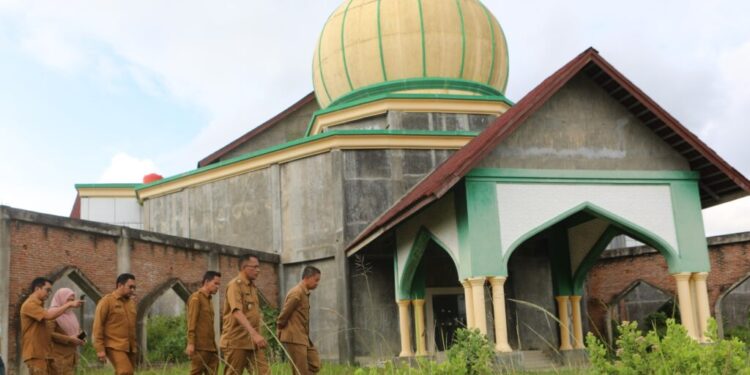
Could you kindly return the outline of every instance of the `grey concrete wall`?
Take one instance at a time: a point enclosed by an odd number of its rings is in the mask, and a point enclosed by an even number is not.
[[[339,334],[346,318],[338,306],[337,297],[337,281],[343,276],[338,273],[335,260],[330,258],[322,260],[313,261],[285,266],[285,283],[288,289],[295,286],[301,279],[302,268],[306,265],[312,265],[321,270],[321,280],[317,289],[311,292],[310,299],[310,338],[318,349],[322,359],[329,360],[339,360]]]
[[[536,240],[532,239],[523,244],[513,253],[508,263],[509,275],[506,285],[506,298],[523,301],[523,303],[511,302],[507,304],[509,338],[510,346],[516,350],[555,350],[559,348],[559,336],[557,323],[554,319],[557,315],[556,305],[554,297],[552,279],[550,259],[545,241]]]
[[[280,121],[261,133],[260,133],[220,158],[219,160],[225,160],[247,153],[256,151],[287,142],[304,136],[314,111],[320,109],[316,101],[312,101],[284,119]]]
[[[144,211],[148,213],[148,219],[145,224],[147,230],[241,247],[260,249],[269,252],[277,252],[274,243],[274,230],[280,230],[273,224],[273,194],[279,192],[272,192],[272,168],[267,168],[256,171],[198,186],[188,188],[178,192],[146,200],[144,204]]]
[[[333,257],[343,244],[337,243],[336,236],[341,230],[340,226],[342,212],[338,192],[341,179],[340,170],[334,168],[334,162],[331,152],[294,161],[281,166],[282,246],[281,254],[283,263],[292,263],[307,260]]]
[[[480,163],[479,167],[510,168],[624,170],[689,170],[688,162],[586,76],[580,75],[573,79],[556,94]]]
[[[400,350],[400,339],[398,313],[398,308],[395,299],[395,288],[392,258],[380,255],[372,256],[363,254],[349,258],[351,275],[352,303],[352,312],[354,344],[354,354],[358,361],[365,362],[369,359],[387,358],[397,356]]]
[[[349,150],[343,152],[344,157],[343,168],[345,233],[344,239],[347,243],[354,239],[361,231],[405,194],[417,183],[454,152],[446,150]]]
[[[721,316],[724,332],[729,332],[734,328],[738,326],[746,326],[750,325],[749,321],[750,317],[750,279],[746,279],[724,297],[721,301]]]

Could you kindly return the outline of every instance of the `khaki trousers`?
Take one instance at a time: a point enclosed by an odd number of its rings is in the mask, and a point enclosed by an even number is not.
[[[218,371],[219,361],[218,352],[202,351],[196,350],[191,357],[191,366],[190,375],[215,375]]]
[[[29,375],[46,375],[50,374],[51,363],[51,359],[32,359],[24,361],[29,371]]]
[[[308,345],[304,345],[289,343],[283,343],[290,357],[289,360],[293,375],[305,375],[314,374],[320,371],[321,365],[319,355],[316,348],[312,344]]]
[[[245,369],[252,375],[270,375],[270,369],[263,349],[252,350],[236,349],[223,349],[225,365],[224,375],[242,375]]]
[[[106,348],[106,355],[108,359],[114,368],[116,375],[133,375],[135,367],[136,353],[122,351]]]
[[[77,354],[78,353],[74,352],[65,356],[55,355],[53,358],[52,365],[50,371],[50,375],[75,375],[76,368],[77,362]]]

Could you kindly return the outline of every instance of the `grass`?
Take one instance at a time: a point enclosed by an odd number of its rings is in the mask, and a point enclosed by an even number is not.
[[[137,372],[140,375],[183,375],[189,373],[190,363],[182,363],[184,364],[155,366],[155,365],[146,368],[140,367]],[[344,375],[353,374],[359,367],[325,363],[319,375]],[[511,374],[526,375],[570,375],[585,374],[587,371],[580,369],[560,369],[535,372],[531,371],[515,371]],[[112,368],[108,365],[103,367],[97,368],[79,369],[79,374],[86,375],[108,375],[112,374]],[[277,363],[271,365],[271,373],[274,375],[291,375],[291,371],[289,365],[285,363]],[[220,368],[219,374],[223,374],[223,369]],[[383,375],[388,375],[384,369]]]

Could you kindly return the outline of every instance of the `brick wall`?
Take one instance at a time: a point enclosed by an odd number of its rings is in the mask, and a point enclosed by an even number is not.
[[[199,287],[203,273],[208,269],[213,256],[225,282],[237,275],[239,256],[249,253],[257,255],[261,261],[261,276],[256,284],[270,303],[275,306],[278,300],[278,255],[148,232],[110,225],[83,221],[13,209],[0,206],[4,223],[9,230],[5,237],[0,232],[0,251],[9,251],[9,269],[0,272],[9,272],[8,299],[9,322],[8,327],[8,353],[2,353],[11,374],[15,372],[17,357],[19,350],[20,306],[27,296],[29,285],[35,277],[42,276],[53,278],[65,270],[73,268],[103,294],[111,292],[114,287],[118,266],[118,247],[126,246],[129,256],[130,272],[136,276],[138,302],[143,302],[147,296],[155,296],[155,291],[172,280],[178,280],[192,291]],[[129,241],[123,242],[123,236],[127,236]]]
[[[632,248],[615,250],[603,255],[588,275],[586,286],[586,306],[588,314],[597,328],[591,327],[592,331],[606,332],[606,305],[633,283],[642,280],[676,297],[676,282],[669,272],[664,257],[650,247]],[[750,274],[750,232],[708,238],[711,269],[707,281],[710,308],[713,317],[717,300],[736,283]]]

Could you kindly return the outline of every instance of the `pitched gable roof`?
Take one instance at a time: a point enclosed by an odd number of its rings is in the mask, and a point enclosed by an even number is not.
[[[304,106],[316,100],[314,92],[311,92],[289,107],[264,123],[260,125],[218,150],[198,162],[198,168],[217,162],[222,157],[251,139],[267,130],[288,117]]]
[[[588,48],[541,83],[502,115],[481,134],[451,156],[364,230],[347,246],[346,251],[361,247],[384,232],[389,230],[424,207],[440,198],[456,184],[498,145],[539,109],[572,78],[582,72],[590,77],[612,97],[688,161],[691,169],[700,173],[699,185],[702,207],[707,207],[735,199],[750,193],[750,182],[637,87],[603,58],[592,48]]]

